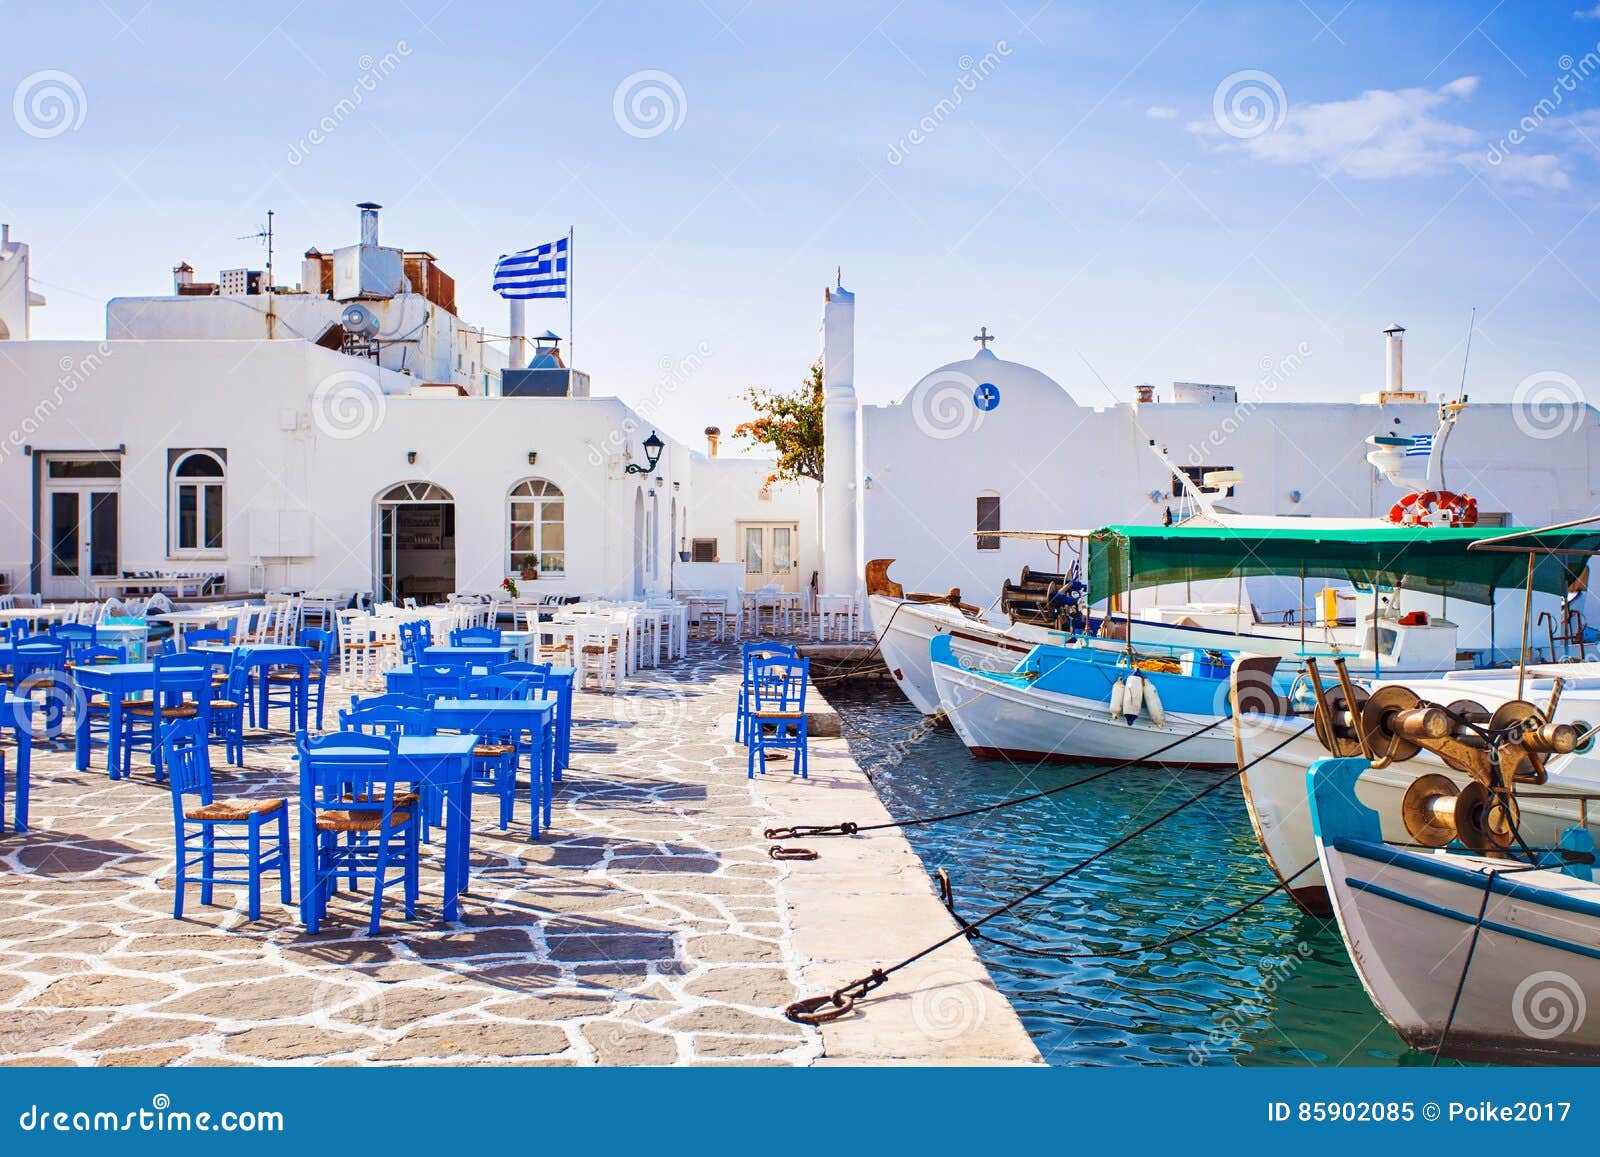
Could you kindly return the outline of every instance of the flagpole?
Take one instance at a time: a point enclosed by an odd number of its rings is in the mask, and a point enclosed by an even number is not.
[[[569,368],[575,368],[575,345],[573,324],[574,314],[573,292],[575,281],[575,252],[574,229],[569,226],[568,266],[567,271],[567,294],[569,311],[568,358]]]

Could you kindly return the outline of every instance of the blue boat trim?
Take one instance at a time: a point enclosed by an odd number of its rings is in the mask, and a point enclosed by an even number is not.
[[[1395,902],[1410,908],[1446,918],[1470,926],[1477,923],[1475,914],[1468,914],[1405,894],[1379,885],[1347,876],[1345,882],[1353,889]],[[1572,943],[1529,930],[1486,919],[1481,924],[1483,929],[1600,961],[1600,949]],[[1492,892],[1501,893],[1498,885],[1504,881],[1497,877]]]
[[[1342,853],[1386,864],[1399,866],[1436,878],[1458,883],[1482,890],[1486,873],[1451,863],[1448,856],[1430,856],[1365,840],[1336,836],[1328,844]],[[1514,876],[1496,875],[1493,884],[1493,892],[1555,910],[1600,919],[1600,901],[1590,900],[1567,893],[1520,882]]]

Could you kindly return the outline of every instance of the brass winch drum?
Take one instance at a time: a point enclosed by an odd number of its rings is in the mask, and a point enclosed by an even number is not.
[[[1458,790],[1450,777],[1434,773],[1421,776],[1409,787],[1402,802],[1402,817],[1408,832],[1417,843],[1432,848],[1442,847],[1457,839],[1471,851],[1482,853],[1500,852],[1510,847],[1514,839],[1514,828],[1519,815],[1515,799],[1510,793],[1493,791],[1481,782],[1472,780]]]

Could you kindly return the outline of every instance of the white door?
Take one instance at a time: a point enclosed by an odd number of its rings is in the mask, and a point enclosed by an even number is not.
[[[104,458],[53,458],[46,463],[40,522],[44,536],[42,594],[54,598],[84,598],[96,596],[93,579],[118,577],[120,565],[120,462]]]
[[[792,592],[798,590],[795,551],[798,536],[796,523],[742,523],[739,528],[741,557],[744,564],[746,590],[753,590],[775,583],[779,589]]]

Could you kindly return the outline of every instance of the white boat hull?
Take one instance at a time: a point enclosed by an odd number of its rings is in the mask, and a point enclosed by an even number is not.
[[[1148,754],[1204,727],[1215,718],[1168,712],[1162,726],[1155,725],[1145,713],[1129,723],[1122,717],[1112,720],[1106,703],[1022,687],[986,678],[982,674],[940,663],[931,665],[941,707],[966,746],[978,757],[1033,762],[1041,761],[1115,763],[1138,761],[1170,766],[1231,768],[1235,766],[1234,740],[1226,723],[1185,742],[1153,760],[1144,760]]]
[[[1248,715],[1242,749],[1248,768],[1241,776],[1241,785],[1253,828],[1270,866],[1302,910],[1321,917],[1333,913],[1326,883],[1318,858],[1306,777],[1309,765],[1330,755],[1311,731],[1300,736],[1271,756],[1260,756],[1308,724],[1310,719],[1264,722]],[[1378,812],[1384,840],[1401,844],[1412,841],[1400,817],[1404,794],[1417,777],[1429,773],[1444,774],[1463,787],[1469,777],[1448,767],[1434,755],[1424,752],[1411,759],[1364,773],[1355,788],[1358,799]],[[1581,812],[1576,801],[1520,799],[1520,828],[1531,846],[1554,847],[1562,830],[1578,824]],[[1575,766],[1572,756],[1549,761],[1547,792],[1595,788],[1588,775],[1574,779],[1565,774]],[[1589,830],[1600,839],[1600,808],[1594,808]]]
[[[1485,873],[1514,866],[1510,861],[1458,855],[1425,855],[1368,848],[1351,842],[1320,848],[1340,931],[1363,984],[1378,1010],[1408,1044],[1420,1048],[1462,1059],[1543,1063],[1595,1062],[1600,1056],[1600,1012],[1590,1017],[1586,996],[1600,992],[1600,924],[1593,913],[1600,887],[1551,871],[1499,876],[1485,905]]]

